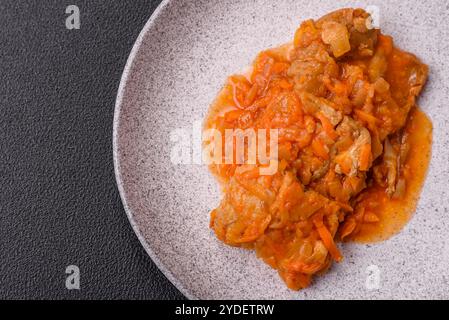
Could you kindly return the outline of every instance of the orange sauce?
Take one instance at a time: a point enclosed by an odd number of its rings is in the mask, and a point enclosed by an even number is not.
[[[369,193],[369,199],[378,204],[375,208],[371,208],[380,220],[374,223],[364,223],[358,233],[350,237],[349,240],[362,243],[369,243],[383,241],[395,235],[401,231],[414,214],[420,195],[421,190],[424,183],[431,156],[432,136],[432,124],[429,118],[419,109],[415,108],[411,113],[406,129],[409,134],[410,150],[403,172],[406,182],[406,192],[404,197],[397,199],[389,199],[384,189],[379,187],[372,187],[365,192]]]

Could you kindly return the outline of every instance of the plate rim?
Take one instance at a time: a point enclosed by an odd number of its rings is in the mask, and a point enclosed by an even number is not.
[[[134,218],[134,214],[128,203],[120,168],[118,134],[120,123],[120,118],[125,95],[125,90],[127,86],[130,74],[132,71],[135,61],[135,59],[141,48],[141,46],[149,30],[155,25],[155,21],[172,0],[162,0],[151,15],[140,32],[127,59],[121,78],[118,91],[116,98],[114,110],[113,125],[113,135],[112,144],[114,173],[116,182],[123,207],[129,222],[140,243],[143,247],[145,251],[157,267],[172,284],[186,297],[191,300],[197,299],[173,274],[160,260],[150,246],[141,232],[139,227]]]

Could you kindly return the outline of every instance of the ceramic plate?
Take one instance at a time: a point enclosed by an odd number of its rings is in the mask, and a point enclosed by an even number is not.
[[[449,6],[447,1],[324,1],[269,0],[173,1],[162,2],[142,31],[130,55],[119,89],[114,122],[114,158],[118,185],[128,217],[143,246],[158,266],[177,288],[189,298],[210,299],[268,299],[449,298],[449,218],[448,213],[449,149],[449,60],[447,56],[449,49]],[[288,290],[275,271],[255,257],[254,252],[229,247],[218,241],[209,227],[209,213],[220,201],[219,187],[204,165],[196,164],[194,156],[186,155],[184,165],[172,162],[177,137],[195,135],[209,106],[229,75],[241,71],[250,64],[259,51],[288,42],[301,21],[310,18],[317,18],[333,10],[344,7],[370,7],[378,10],[380,25],[384,33],[392,35],[399,47],[416,54],[430,66],[430,79],[418,103],[434,123],[433,153],[427,179],[415,215],[401,233],[384,242],[370,245],[344,244],[341,249],[345,257],[344,263],[335,264],[327,274],[316,278],[311,287],[298,292]],[[378,277],[377,285],[371,285],[373,273]],[[194,155],[197,150],[192,137],[191,151]]]

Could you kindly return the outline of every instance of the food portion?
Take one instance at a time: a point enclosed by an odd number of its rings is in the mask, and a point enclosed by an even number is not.
[[[340,262],[343,258],[337,241],[352,239],[365,241],[385,239],[401,229],[414,210],[430,157],[432,125],[416,105],[416,100],[426,81],[428,69],[418,58],[395,47],[392,38],[371,27],[369,14],[360,9],[344,9],[329,14],[316,21],[310,20],[303,22],[294,35],[293,43],[261,52],[247,74],[231,76],[213,104],[205,123],[205,129],[215,129],[224,134],[227,129],[278,129],[277,170],[273,175],[260,175],[261,163],[223,161],[209,166],[222,185],[224,196],[218,207],[212,211],[210,225],[218,239],[229,245],[255,250],[258,257],[277,270],[289,288],[296,290],[309,286],[313,275],[322,273],[335,261]]]

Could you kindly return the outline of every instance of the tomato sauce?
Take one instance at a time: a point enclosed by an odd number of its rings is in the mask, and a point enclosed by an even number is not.
[[[359,232],[348,239],[363,243],[369,243],[383,241],[393,236],[402,230],[402,229],[412,217],[415,211],[425,179],[431,156],[432,134],[432,123],[425,114],[416,107],[412,112],[406,129],[410,134],[410,142],[411,146],[404,170],[404,174],[406,182],[407,190],[402,198],[394,199],[389,198],[386,193],[384,188],[378,187],[372,187],[365,191],[368,195],[367,203],[372,202],[371,206],[367,204],[367,208],[373,211],[379,219],[379,221],[363,223]]]

